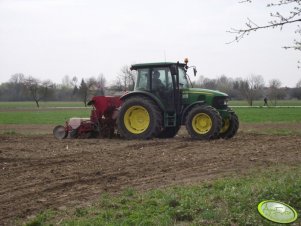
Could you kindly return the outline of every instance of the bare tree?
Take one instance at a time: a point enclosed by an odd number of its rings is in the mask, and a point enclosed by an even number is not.
[[[87,106],[87,102],[89,93],[89,90],[87,84],[84,80],[83,78],[81,81],[81,83],[79,89],[79,94],[80,98],[84,103],[85,107]]]
[[[299,101],[301,98],[301,78],[297,83],[295,89],[294,87],[292,95],[295,99],[296,97]]]
[[[193,87],[199,88],[202,87],[203,83],[204,83],[205,77],[204,75],[199,75],[196,81],[193,82]]]
[[[202,88],[209,89],[217,89],[217,83],[216,79],[204,78],[203,83],[201,85]]]
[[[264,86],[264,80],[262,76],[260,75],[252,75],[245,79],[241,80],[239,83],[239,89],[241,93],[241,94],[247,101],[250,106],[253,106],[253,101],[259,97],[260,97],[261,93],[262,93],[262,89]]]
[[[104,96],[105,94],[106,79],[102,73],[97,77],[96,82],[96,86],[97,90],[96,95]]]
[[[280,87],[281,89],[281,81],[277,79],[273,79],[269,81],[269,97],[275,107],[277,104],[277,100],[283,95],[281,95],[282,93]]]
[[[41,85],[41,91],[44,101],[46,101],[53,95],[53,91],[54,85],[52,81],[51,80],[48,80],[41,82],[40,87]]]
[[[232,33],[236,35],[234,41],[239,41],[247,35],[253,32],[264,29],[273,28],[280,28],[281,31],[285,25],[292,24],[297,24],[295,31],[296,35],[301,35],[301,29],[300,25],[301,19],[301,0],[272,0],[265,6],[271,8],[270,17],[272,18],[265,24],[259,25],[252,20],[253,19],[248,18],[245,24],[245,28],[238,28],[240,29],[232,28],[228,32]],[[283,47],[287,49],[289,48],[297,50],[301,50],[301,41],[300,37],[294,40],[293,45],[289,46]],[[253,0],[243,0],[239,3],[252,3]],[[290,10],[286,13],[281,13],[281,9],[286,8]]]
[[[39,108],[39,102],[41,99],[42,94],[41,83],[39,80],[33,77],[29,76],[28,78],[24,79],[24,84],[25,86],[28,90],[31,96],[31,97],[35,102],[37,107]]]
[[[201,77],[200,75],[196,82],[194,82],[194,87],[205,88],[212,89],[216,89],[223,92],[227,93],[230,97],[231,98],[241,99],[239,89],[239,81],[241,80],[240,78],[237,82],[237,79],[235,80],[232,78],[225,75],[222,75],[216,79],[209,79],[202,75]]]
[[[73,89],[71,96],[72,99],[77,96],[78,96],[78,94],[79,90],[77,85],[78,81],[78,78],[75,76],[73,76],[70,82],[70,83],[72,87],[72,91]]]
[[[65,75],[62,79],[62,80],[61,84],[63,88],[71,89],[73,86],[73,82],[74,82],[73,80],[74,76],[71,80],[69,76],[70,75]]]
[[[16,100],[24,99],[25,93],[25,89],[24,82],[25,78],[24,74],[20,73],[19,73],[12,75],[9,81],[9,85],[10,89],[8,93],[6,93],[6,95],[11,96],[12,99],[14,100],[18,99]]]
[[[296,87],[297,88],[301,88],[301,79],[297,82]]]
[[[101,88],[104,96],[104,92],[105,78],[101,76],[100,75],[98,79],[94,78],[96,77],[91,77],[87,79],[87,82],[84,81],[84,79],[82,79],[80,86],[78,91],[81,99],[84,103],[86,107],[87,106],[88,98],[89,100],[92,96],[99,95],[100,90]]]
[[[97,92],[97,81],[95,77],[90,77],[89,79],[88,77],[86,84],[87,84],[88,92],[88,98],[92,96],[95,96]]]
[[[15,73],[17,74],[13,74],[9,80],[9,82],[16,83],[23,83],[23,82],[25,78],[24,74],[20,73]]]
[[[75,76],[73,76],[70,82],[71,86],[73,87],[77,86],[78,78]]]
[[[117,77],[116,78],[111,85],[109,85],[108,89],[112,92],[114,93],[119,92],[117,93],[124,91],[124,88],[121,81],[121,80],[119,76]]]
[[[217,88],[218,90],[226,93],[230,93],[233,88],[233,80],[224,75],[221,75],[221,76],[217,78],[216,82],[217,84]]]

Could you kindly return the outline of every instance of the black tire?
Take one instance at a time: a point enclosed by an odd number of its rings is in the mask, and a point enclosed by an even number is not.
[[[158,136],[158,138],[173,138],[178,132],[180,128],[180,126],[176,125],[178,126],[172,127],[168,127],[164,128]]]
[[[218,111],[214,108],[210,106],[196,106],[189,112],[186,118],[186,128],[189,134],[193,139],[206,140],[215,139],[219,136],[219,132],[221,128],[222,124],[222,120],[220,115]],[[195,118],[196,117],[201,117],[201,119]],[[204,117],[207,120],[203,120]],[[199,123],[198,125],[195,123]]]
[[[231,114],[229,119],[227,120],[229,120],[228,124],[229,122],[228,128],[224,131],[220,133],[220,137],[224,139],[229,139],[233,137],[234,137],[237,132],[239,127],[239,122],[238,117],[234,112],[232,113]]]
[[[133,97],[126,100],[122,105],[118,115],[117,122],[118,130],[121,136],[127,139],[149,139],[155,137],[157,137],[161,130],[162,126],[162,114],[159,108],[153,101],[148,98],[137,96],[138,97]],[[136,131],[134,124],[139,126],[143,124],[142,129],[138,128]],[[139,116],[142,111],[143,116],[148,115],[146,120],[144,117]],[[133,119],[132,115],[136,114],[136,119]],[[143,118],[141,122],[141,118]],[[137,108],[138,110],[134,109]]]

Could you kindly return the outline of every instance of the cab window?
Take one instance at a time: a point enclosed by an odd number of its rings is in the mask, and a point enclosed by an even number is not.
[[[187,78],[186,73],[183,68],[179,68],[179,87],[182,88],[189,88],[189,84]]]
[[[166,89],[172,89],[172,81],[171,74],[169,68],[153,68],[152,71],[152,90],[156,90],[161,88]]]
[[[149,77],[150,79],[149,73],[149,69],[139,69],[138,72],[137,80],[135,88],[135,90],[148,91],[150,91],[150,84]]]

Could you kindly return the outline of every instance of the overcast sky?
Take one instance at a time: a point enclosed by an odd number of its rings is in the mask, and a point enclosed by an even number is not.
[[[281,80],[283,86],[294,87],[301,76],[301,70],[297,68],[297,62],[301,56],[300,51],[284,50],[281,46],[290,45],[295,37],[295,26],[291,25],[284,28],[281,33],[278,29],[257,32],[247,37],[238,43],[226,44],[235,37],[227,32],[231,27],[240,28],[249,17],[259,24],[268,21],[270,9],[265,7],[267,1],[259,0],[252,4],[239,4],[237,0],[189,0],[185,1],[173,0],[111,0],[107,1],[97,0],[0,0],[0,83],[8,81],[12,74],[19,73],[36,77],[42,80],[49,79],[55,82],[60,83],[64,75],[88,78],[103,73],[108,81],[113,81],[123,65],[129,65],[135,63],[169,61],[183,61],[185,57],[189,58],[191,65],[197,66],[199,75],[211,78],[215,78],[223,74],[227,76],[244,78],[252,74],[259,74],[263,76],[267,85],[269,80],[275,78]]]

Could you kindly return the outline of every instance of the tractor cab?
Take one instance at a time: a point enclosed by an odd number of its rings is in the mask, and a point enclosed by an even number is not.
[[[187,65],[182,63],[177,63],[165,62],[163,63],[158,63],[138,64],[132,65],[131,70],[137,70],[137,77],[134,89],[134,91],[139,92],[144,92],[148,93],[153,96],[157,99],[161,101],[164,108],[167,112],[174,112],[179,110],[180,102],[180,89],[190,88],[191,86],[187,77],[186,73],[186,69]]]
[[[188,80],[186,76],[185,64],[167,63],[154,63],[150,64],[140,64],[132,65],[131,70],[137,70],[137,78],[134,90],[142,90],[151,92],[155,93],[159,89],[167,89],[172,90],[179,87],[182,88],[189,88],[190,86]],[[178,75],[179,79],[178,81],[176,75]],[[177,68],[174,66],[178,66]]]

